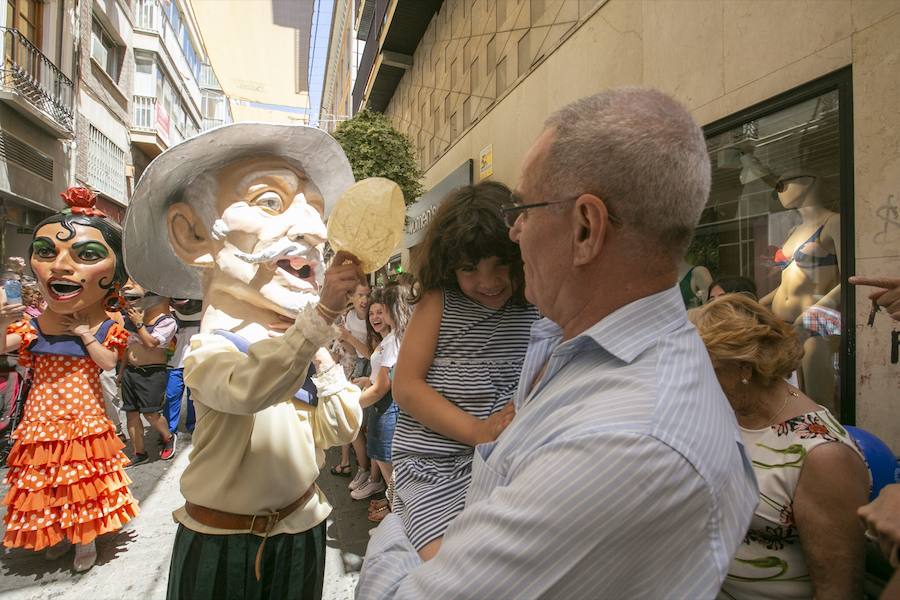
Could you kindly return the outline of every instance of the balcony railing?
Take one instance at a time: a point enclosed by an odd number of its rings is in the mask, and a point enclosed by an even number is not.
[[[15,92],[27,100],[30,104],[49,117],[69,132],[73,132],[73,83],[36,47],[22,34],[16,29],[0,26],[3,36],[3,46],[4,50],[1,85],[3,90]]]
[[[156,118],[155,108],[156,102],[156,97],[138,96],[133,97],[133,128],[140,129],[151,130],[155,128]]]
[[[204,118],[202,124],[202,131],[207,131],[214,128],[225,124],[226,123],[225,119],[218,119]]]

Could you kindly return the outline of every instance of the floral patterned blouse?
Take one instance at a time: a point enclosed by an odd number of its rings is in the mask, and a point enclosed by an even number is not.
[[[843,443],[850,447],[864,460],[863,456],[848,433],[826,408],[817,411],[806,413],[760,430],[741,429],[743,439],[754,469],[760,492],[760,498],[748,531],[729,567],[729,571],[718,599],[755,600],[775,599],[780,600],[812,599],[813,591],[793,513],[793,498],[806,457],[817,446],[828,443]]]

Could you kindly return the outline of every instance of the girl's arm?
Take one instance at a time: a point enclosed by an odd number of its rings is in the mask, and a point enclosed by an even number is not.
[[[371,358],[372,350],[365,342],[359,340],[351,333],[346,328],[342,328],[340,338],[342,343],[351,346],[358,354],[367,358]]]
[[[434,290],[425,293],[416,306],[403,339],[394,375],[393,396],[398,406],[428,428],[457,441],[472,446],[497,439],[489,420],[481,420],[467,413],[449,401],[424,381],[434,359],[443,310],[443,299],[441,290]]]
[[[383,398],[391,388],[391,384],[388,367],[381,367],[376,374],[372,375],[371,385],[364,390],[360,397],[360,406],[364,408],[373,405]]]

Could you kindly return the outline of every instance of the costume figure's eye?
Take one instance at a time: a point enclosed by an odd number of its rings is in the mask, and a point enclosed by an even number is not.
[[[41,238],[39,239],[35,239],[32,243],[32,253],[33,255],[43,259],[51,259],[57,256],[56,246],[51,241]]]
[[[476,265],[470,264],[464,264],[457,267],[457,270],[464,272],[473,272],[477,270],[477,269]]]
[[[284,203],[281,197],[275,192],[271,191],[267,191],[260,194],[249,203],[253,206],[259,207],[272,214],[277,214],[282,212],[284,208]]]
[[[94,242],[90,242],[83,245],[79,245],[77,249],[78,253],[77,255],[79,259],[88,262],[95,262],[103,259],[109,256],[109,252],[107,248],[101,244]]]

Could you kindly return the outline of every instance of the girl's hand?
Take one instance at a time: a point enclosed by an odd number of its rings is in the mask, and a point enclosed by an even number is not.
[[[64,315],[61,319],[62,326],[68,331],[75,335],[81,336],[91,333],[91,329],[90,324],[86,317],[83,317],[77,313],[73,313],[72,315]]]
[[[492,442],[496,440],[499,436],[512,421],[515,415],[515,407],[511,400],[503,409],[491,415],[486,419],[480,421],[475,433],[475,445]]]
[[[0,305],[0,323],[4,330],[11,324],[21,319],[26,308],[23,304],[19,303],[9,304],[4,303]]]

